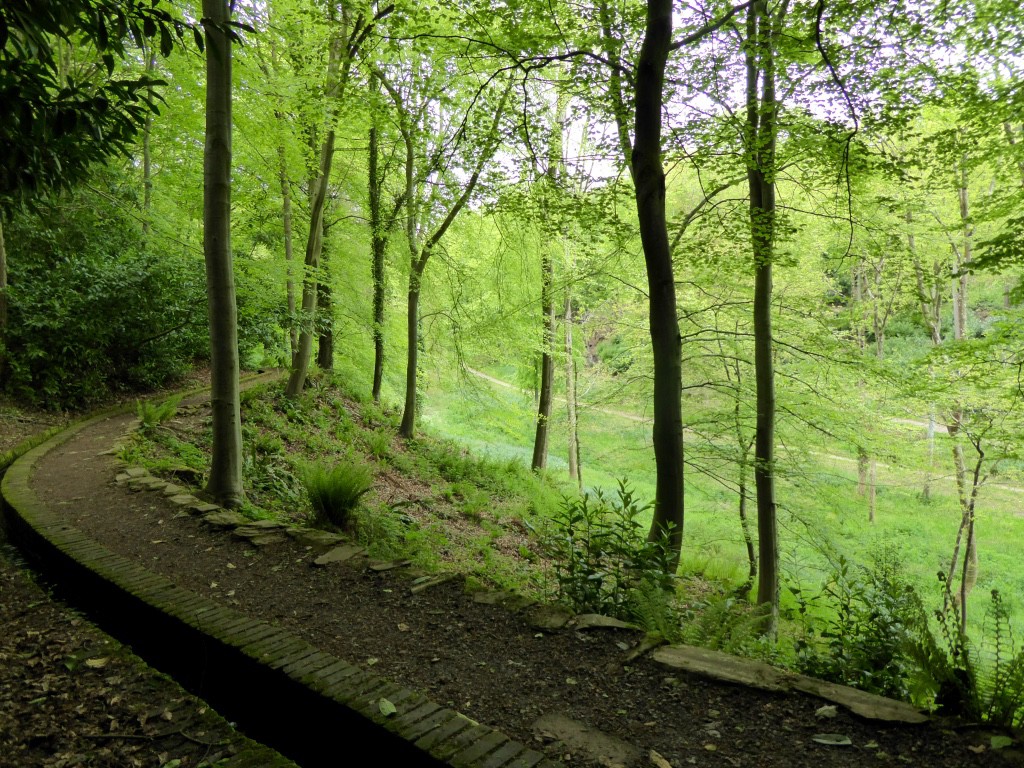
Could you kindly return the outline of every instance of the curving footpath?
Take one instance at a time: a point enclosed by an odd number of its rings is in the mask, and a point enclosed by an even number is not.
[[[250,617],[180,587],[90,539],[40,500],[30,481],[46,454],[93,426],[126,412],[122,410],[102,414],[70,427],[27,452],[10,466],[0,487],[8,522],[8,536],[67,598],[91,614],[106,629],[156,667],[168,673],[240,725],[252,737],[281,751],[304,766],[382,764],[408,766],[453,766],[457,768],[556,768],[559,764],[490,727],[479,724],[464,715],[318,649],[287,630]],[[256,751],[249,763],[254,766],[291,765],[290,761],[268,761],[266,750]]]

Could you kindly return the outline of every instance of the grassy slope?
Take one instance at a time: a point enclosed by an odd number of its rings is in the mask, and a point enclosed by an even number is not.
[[[781,480],[778,492],[782,530],[784,581],[814,590],[821,585],[829,568],[822,550],[829,548],[856,563],[867,563],[872,553],[884,547],[896,547],[910,579],[925,599],[940,600],[936,572],[946,569],[960,519],[948,448],[937,442],[930,503],[923,503],[920,496],[928,460],[923,428],[905,424],[895,430],[903,436],[889,447],[887,461],[877,465],[876,523],[868,522],[868,502],[857,494],[857,464],[846,448],[824,442],[780,449]],[[477,379],[433,381],[425,399],[425,423],[438,434],[494,457],[530,459],[534,400],[517,389]],[[698,471],[688,470],[686,536],[682,570],[736,585],[746,576],[745,550],[740,532],[735,491]],[[1024,517],[1020,512],[1024,492],[991,484],[982,489],[978,510],[980,573],[972,604],[974,617],[980,620],[991,589],[999,589],[1020,633],[1024,636],[1024,568],[1019,557],[1017,542],[1024,538]],[[585,407],[580,417],[584,487],[613,489],[618,478],[626,477],[641,498],[650,499],[655,491],[649,424],[617,416],[615,411],[643,412],[626,404],[607,408]],[[549,473],[565,471],[565,437],[564,404],[557,402]],[[509,371],[488,369],[499,379]],[[998,481],[1012,484],[1016,478],[1006,476]]]

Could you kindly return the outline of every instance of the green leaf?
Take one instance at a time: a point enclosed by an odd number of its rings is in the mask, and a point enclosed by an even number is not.
[[[991,736],[990,743],[991,750],[999,750],[1011,746],[1014,742],[1013,738],[1003,735]]]
[[[389,717],[397,714],[397,708],[390,700],[383,698],[379,700],[378,708],[382,715]]]

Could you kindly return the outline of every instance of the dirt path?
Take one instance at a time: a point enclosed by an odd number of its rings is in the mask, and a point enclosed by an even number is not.
[[[994,766],[992,754],[975,754],[976,742],[936,725],[908,727],[874,725],[843,711],[825,723],[814,716],[822,701],[803,695],[763,693],[668,670],[646,656],[624,665],[622,652],[640,639],[640,633],[621,630],[539,630],[520,614],[473,599],[456,580],[413,595],[408,573],[401,569],[376,572],[364,563],[313,567],[313,553],[290,540],[262,547],[212,531],[155,492],[130,493],[113,482],[115,464],[103,452],[120,434],[124,424],[112,419],[80,434],[42,462],[35,480],[36,492],[48,503],[67,512],[68,520],[108,547],[174,579],[178,584],[256,616],[288,627],[316,645],[430,696],[574,766],[609,765],[609,754],[595,754],[593,744],[612,744],[629,758],[618,762],[635,767],[665,764],[651,758],[652,750],[674,768],[696,765],[708,768],[845,768],[909,764],[941,768]],[[852,746],[828,746],[813,741],[822,731],[848,736]],[[562,727],[567,720],[590,729],[581,741]]]
[[[13,549],[5,545],[0,524],[0,764],[0,768],[104,766],[123,768],[170,765],[189,766],[212,765],[252,746],[200,700],[186,693],[173,681],[145,665],[129,651],[65,605],[45,594],[21,565]],[[24,418],[9,412],[0,414],[0,454],[57,421],[42,414]]]

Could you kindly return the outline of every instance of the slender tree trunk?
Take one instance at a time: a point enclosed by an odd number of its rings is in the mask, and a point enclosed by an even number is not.
[[[582,478],[580,465],[577,402],[576,373],[576,363],[573,346],[573,315],[571,294],[567,287],[566,292],[564,324],[565,328],[566,395],[568,430],[568,469],[569,477],[577,482],[578,487],[582,488]]]
[[[774,183],[777,109],[774,54],[775,33],[765,0],[756,0],[748,7],[747,30],[747,120],[748,184],[750,196],[750,218],[754,263],[754,356],[757,412],[756,421],[754,476],[757,497],[757,511],[759,542],[758,602],[768,608],[766,633],[773,636],[777,631],[779,603],[778,549],[774,465],[775,395],[771,312],[776,201]]]
[[[662,162],[661,138],[665,72],[672,34],[672,0],[648,0],[646,31],[636,69],[635,133],[631,162],[641,239],[645,258],[649,298],[649,318],[654,370],[653,419],[653,442],[656,470],[656,491],[654,512],[649,537],[653,542],[668,537],[670,566],[677,567],[683,538],[684,516],[684,455],[681,404],[681,340],[676,310],[675,282],[665,212],[665,174]]]
[[[873,457],[870,461],[869,472],[869,490],[868,494],[869,512],[869,522],[874,524],[876,516],[876,494],[877,462]]]
[[[231,103],[231,49],[227,26],[230,12],[227,0],[203,0],[207,68],[206,133],[204,156],[204,240],[211,349],[212,463],[206,490],[219,503],[227,507],[239,506],[243,501],[237,320],[230,237]]]
[[[423,268],[417,269],[415,264],[410,274],[407,307],[407,346],[408,344],[405,396],[403,415],[400,427],[400,434],[406,438],[411,438],[415,435],[416,427],[419,355],[419,303]]]
[[[545,244],[542,249],[541,290],[541,304],[543,328],[541,366],[541,377],[536,424],[536,431],[531,465],[532,471],[540,471],[546,468],[553,395],[555,314],[553,297],[554,287],[553,261],[549,245]]]
[[[334,326],[331,275],[328,254],[326,250],[322,255],[321,276],[317,283],[317,309],[318,321],[317,325],[319,330],[318,341],[317,366],[320,370],[329,371],[333,369],[334,344]]]
[[[374,362],[372,392],[373,401],[379,404],[382,384],[384,361],[384,334],[386,289],[385,280],[385,260],[387,241],[382,228],[381,195],[381,182],[378,165],[379,157],[378,132],[375,123],[369,130],[369,165],[368,182],[372,261]]]
[[[152,176],[151,140],[153,121],[153,113],[148,110],[143,129],[143,193],[142,232],[144,240],[148,241],[151,230],[151,209],[153,185]],[[147,75],[152,75],[156,65],[156,57],[155,52],[149,49],[152,43],[147,43],[146,68]]]
[[[7,336],[9,307],[8,290],[8,272],[6,251],[3,227],[4,221],[4,211],[0,207],[0,387],[5,383],[7,374]]]
[[[286,296],[289,324],[290,359],[293,368],[298,346],[298,330],[296,314],[296,306],[295,287],[293,273],[294,259],[293,220],[291,186],[288,177],[285,150],[284,145],[279,145],[277,149],[279,170],[279,180],[282,197],[282,210],[285,258],[287,271],[286,282]]]
[[[332,128],[327,134],[321,149],[319,172],[313,186],[311,197],[310,230],[305,253],[303,286],[300,316],[300,328],[297,353],[294,358],[292,370],[284,394],[290,398],[297,397],[303,390],[311,359],[318,299],[319,268],[324,236],[324,211],[334,150],[335,133]]]

